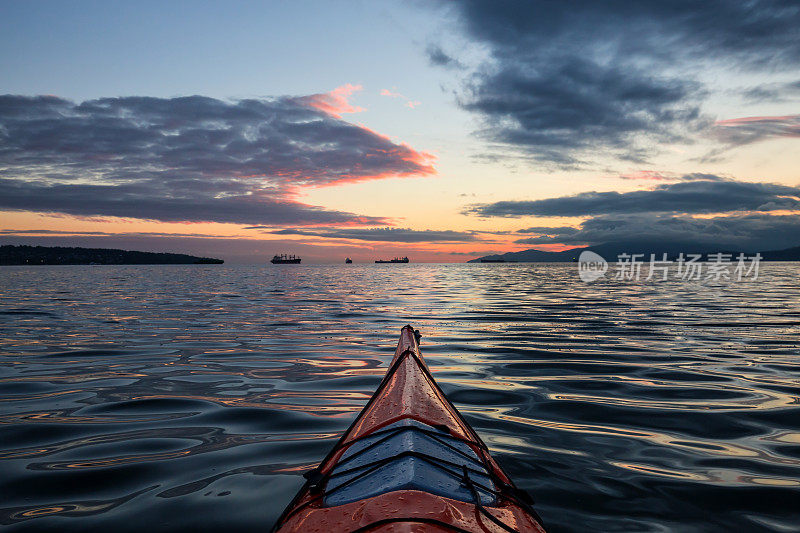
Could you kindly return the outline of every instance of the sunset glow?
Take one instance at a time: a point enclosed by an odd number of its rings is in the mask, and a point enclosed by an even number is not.
[[[531,18],[523,7],[516,13],[456,3],[448,9],[393,5],[388,19],[374,13],[374,27],[321,26],[303,38],[291,34],[267,13],[250,13],[265,30],[238,48],[222,42],[219,28],[188,39],[218,66],[219,75],[192,75],[188,48],[174,49],[171,70],[146,53],[132,58],[124,91],[104,71],[116,52],[130,49],[129,36],[81,56],[80,63],[99,65],[87,77],[59,75],[55,66],[46,78],[27,75],[22,63],[78,67],[69,51],[85,45],[92,35],[77,35],[65,24],[54,26],[66,45],[40,48],[35,18],[22,21],[6,38],[18,43],[19,59],[6,58],[6,95],[0,97],[2,232],[4,243],[92,245],[221,254],[233,262],[260,262],[277,251],[302,253],[311,262],[339,262],[347,255],[364,261],[393,254],[413,256],[414,261],[460,262],[483,255],[529,249],[560,250],[631,237],[633,229],[696,224],[685,236],[716,242],[720,236],[696,225],[713,212],[730,232],[730,246],[760,242],[775,249],[795,245],[785,224],[800,230],[800,176],[793,153],[800,130],[800,58],[781,52],[797,39],[782,18],[765,8],[762,24],[771,25],[772,40],[733,40],[741,31],[736,2],[727,8],[728,25],[710,30],[692,16],[681,17],[652,6],[616,17],[586,4],[573,13],[553,6]],[[355,16],[352,5],[336,12],[326,7],[320,19],[347,20]],[[175,10],[164,15],[174,28],[189,23]],[[751,184],[763,184],[756,195],[762,203],[745,201]],[[154,33],[148,39],[168,50],[170,37]],[[678,43],[669,59],[659,51],[663,41]],[[531,227],[545,228],[540,234],[520,233]],[[508,34],[478,29],[508,27]],[[708,53],[698,58],[695,47],[704,47]],[[605,50],[605,58],[585,50]],[[765,227],[774,227],[765,243]],[[19,41],[23,28],[31,37]],[[148,74],[154,63],[160,75]]]

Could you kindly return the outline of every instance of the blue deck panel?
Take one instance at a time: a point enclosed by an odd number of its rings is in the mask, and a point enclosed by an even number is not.
[[[462,484],[463,467],[468,466],[470,479],[476,484],[495,490],[495,486],[477,455],[468,444],[452,437],[448,433],[412,419],[404,419],[383,429],[379,435],[367,437],[353,444],[344,454],[332,472],[326,487],[325,505],[339,505],[397,490],[420,490],[462,501],[473,502],[474,498],[470,490]],[[484,506],[494,504],[496,500],[492,493],[478,489],[478,493]],[[444,462],[437,465],[421,457],[400,455],[404,452],[415,452]],[[395,458],[376,468],[370,464],[386,458]],[[424,433],[420,428],[436,434],[436,438]],[[383,432],[392,429],[398,429],[398,433],[388,434]]]

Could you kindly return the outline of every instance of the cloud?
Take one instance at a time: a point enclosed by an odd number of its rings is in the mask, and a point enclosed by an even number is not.
[[[663,181],[675,181],[676,178],[674,174],[666,172],[647,170],[640,170],[638,171],[622,174],[615,177],[626,180],[640,180]]]
[[[717,121],[715,125],[715,135],[723,142],[730,145],[739,146],[777,137],[800,137],[800,115],[788,115],[784,116],[765,116],[747,117]]]
[[[467,209],[466,213],[487,217],[557,216],[583,216],[605,214],[626,214],[650,212],[677,213],[717,213],[735,211],[764,211],[800,209],[800,188],[768,183],[750,183],[730,180],[707,179],[698,181],[683,181],[676,183],[660,185],[651,190],[624,192],[586,192],[571,196],[528,201],[506,201],[472,206]]]
[[[167,187],[156,181],[144,181],[133,184],[111,185],[71,184],[43,184],[0,179],[0,209],[61,213],[78,216],[99,215],[136,219],[146,219],[167,222],[211,222],[245,224],[259,223],[279,225],[287,224],[306,225],[329,224],[366,224],[385,223],[385,219],[357,215],[273,198],[266,194],[251,191],[237,183],[215,183],[211,193],[221,189],[232,196],[216,196],[201,189],[207,184],[198,180]],[[242,194],[234,194],[238,190],[242,190]]]
[[[404,101],[404,106],[413,109],[421,105],[421,101],[412,100],[408,98],[402,94],[393,90],[386,89],[382,89],[380,93],[381,96],[386,96],[391,98],[395,98]]]
[[[465,0],[441,3],[457,15],[462,30],[475,45],[487,51],[489,59],[477,67],[467,79],[458,99],[460,105],[484,118],[482,136],[543,161],[566,167],[583,165],[600,152],[626,160],[643,161],[659,150],[659,143],[690,141],[713,123],[699,111],[705,98],[719,88],[702,84],[700,72],[732,70],[765,74],[800,65],[800,7],[794,2],[771,0],[647,1],[643,2],[578,0],[573,2]],[[449,56],[432,47],[427,55],[434,64],[447,65]]]
[[[205,221],[253,224],[374,224],[386,221],[303,204],[293,200],[301,189],[392,177],[433,175],[432,157],[363,127],[340,120],[334,111],[344,112],[340,100],[357,88],[347,85],[329,94],[229,102],[200,96],[173,98],[126,97],[97,99],[78,103],[55,97],[0,96],[0,209],[54,212],[85,216],[98,215],[173,221]]]
[[[495,255],[499,255],[504,253],[507,251],[495,250],[475,250],[473,251],[462,252],[456,251],[452,251],[446,252],[450,255],[459,256],[464,256],[474,258],[477,256]]]
[[[416,230],[401,228],[387,228],[318,228],[310,229],[288,228],[279,230],[269,231],[270,234],[285,235],[298,235],[337,239],[347,239],[368,241],[413,243],[426,242],[470,242],[478,239],[473,232],[461,232],[449,230]]]
[[[80,231],[37,229],[1,229],[0,235],[7,236],[39,235],[44,236],[86,236],[109,237],[150,237],[189,238],[222,238],[218,235],[212,234],[190,233],[150,232],[116,232],[94,231]]]
[[[660,51],[678,61],[686,57],[722,56],[746,63],[763,62],[772,67],[798,64],[800,60],[800,50],[793,46],[799,38],[796,31],[800,10],[795,2],[783,0],[710,0],[700,3],[689,0],[634,2],[622,0],[599,3],[592,0],[577,0],[568,3],[535,1],[519,2],[512,0],[461,0],[455,4],[470,35],[497,46],[523,49],[535,41],[553,50],[566,45],[576,50],[589,42],[597,44],[605,43],[613,48],[607,53],[626,50],[629,54],[648,57]],[[573,38],[572,43],[566,42],[566,35]]]
[[[662,243],[692,243],[710,245],[720,248],[754,250],[781,249],[800,245],[800,215],[774,215],[759,213],[755,214],[700,218],[651,214],[623,215],[603,215],[584,221],[578,231],[565,235],[548,235],[546,230],[539,236],[520,239],[514,242],[521,244],[539,245],[544,244],[595,245],[611,242],[630,241]]]
[[[527,233],[533,233],[541,235],[553,236],[562,235],[570,235],[577,232],[579,228],[565,226],[553,227],[545,227],[540,226],[536,227],[530,227],[517,230],[516,233],[526,234]]]
[[[688,131],[695,131],[705,124],[698,106],[685,104],[697,88],[688,82],[661,78],[630,68],[602,66],[578,56],[544,63],[535,69],[522,65],[507,64],[496,72],[482,76],[460,100],[461,106],[484,116],[485,128],[481,134],[494,141],[525,148],[536,158],[569,166],[583,164],[584,152],[601,149],[610,151],[621,158],[634,161],[644,161],[647,155],[643,139],[666,142],[684,139]]]
[[[637,171],[614,176],[624,180],[670,181],[672,182],[679,181],[728,181],[731,179],[711,174],[703,173],[693,173],[681,175],[667,172],[644,170]]]
[[[364,112],[365,109],[360,107],[351,105],[348,99],[355,92],[361,91],[364,88],[360,85],[346,84],[326,93],[322,93],[301,97],[297,97],[293,99],[295,102],[315,108],[328,114],[336,118],[341,118],[341,114]]]
[[[426,54],[431,64],[435,66],[457,69],[463,69],[464,65],[453,57],[444,52],[440,46],[431,43],[426,49]]]
[[[757,103],[768,102],[785,102],[800,96],[800,80],[792,82],[777,82],[763,84],[746,89],[740,92],[746,101]]]

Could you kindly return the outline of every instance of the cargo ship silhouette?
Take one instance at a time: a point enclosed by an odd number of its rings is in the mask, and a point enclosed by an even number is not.
[[[294,255],[281,254],[279,255],[275,255],[270,262],[273,264],[300,264],[301,258],[297,257]]]

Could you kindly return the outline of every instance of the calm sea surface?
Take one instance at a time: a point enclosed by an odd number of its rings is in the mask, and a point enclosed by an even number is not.
[[[409,322],[423,333],[422,349],[440,385],[482,437],[517,484],[531,492],[542,517],[552,531],[799,531],[800,517],[800,264],[763,264],[757,282],[579,282],[575,265],[540,265],[136,266],[0,267],[0,523],[10,531],[263,530],[270,526],[303,482],[301,474],[321,459],[375,390],[392,355],[401,327]]]

